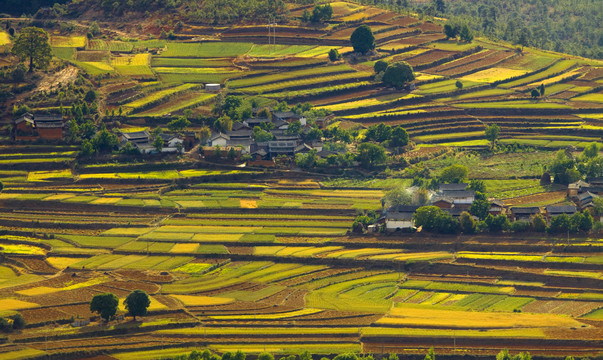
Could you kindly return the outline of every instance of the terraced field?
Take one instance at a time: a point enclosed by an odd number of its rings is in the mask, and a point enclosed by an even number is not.
[[[226,182],[191,185],[187,189],[161,190],[172,177],[154,175],[144,191],[138,182],[113,185],[96,176],[92,186],[73,182],[77,176],[65,170],[3,173],[13,181],[0,196],[0,249],[12,262],[0,267],[0,306],[4,314],[19,311],[36,330],[8,335],[10,341],[19,341],[19,347],[6,347],[2,354],[12,357],[27,351],[37,354],[69,353],[83,341],[118,358],[163,341],[165,351],[180,351],[182,342],[207,344],[218,352],[236,344],[251,351],[270,347],[276,353],[291,354],[302,348],[321,353],[325,351],[375,351],[383,346],[400,353],[432,346],[436,337],[448,339],[454,331],[458,347],[467,352],[496,353],[502,347],[518,345],[534,354],[553,354],[539,345],[542,340],[564,349],[567,331],[572,331],[571,354],[592,355],[598,353],[592,337],[601,328],[596,318],[602,301],[600,240],[582,238],[558,239],[536,235],[519,238],[483,235],[470,237],[388,236],[356,236],[349,233],[357,209],[379,209],[383,191],[371,188],[347,190],[340,183],[332,190],[312,179],[280,179],[268,176],[254,182]],[[148,313],[139,324],[122,319],[114,328],[95,323],[80,328],[44,324],[49,322],[68,323],[72,317],[90,318],[88,303],[97,292],[111,291],[122,299],[135,288],[146,290],[153,299]],[[491,180],[487,186],[510,197],[523,195],[538,183],[531,180]],[[117,337],[108,343],[97,337],[97,330],[109,335],[123,327],[138,327],[136,335]],[[446,339],[437,351],[451,351]],[[37,341],[41,335],[54,340],[46,344]],[[229,176],[218,172],[208,176]]]

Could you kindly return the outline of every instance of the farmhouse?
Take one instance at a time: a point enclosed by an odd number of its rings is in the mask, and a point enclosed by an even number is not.
[[[295,141],[271,141],[268,143],[269,153],[271,157],[275,157],[279,155],[295,155],[295,150],[297,146]]]
[[[530,221],[531,217],[535,215],[540,214],[541,212],[539,207],[513,207],[509,210],[511,210],[511,216],[513,221],[523,220],[526,221]]]
[[[159,136],[161,137],[164,142],[163,149],[162,147],[162,152],[181,152],[184,147],[184,139],[183,139],[177,135],[161,133]]]
[[[148,131],[144,130],[145,131],[131,132],[127,132],[121,133],[122,140],[125,141],[129,142],[133,145],[139,145],[148,144],[150,141],[150,135]]]
[[[214,135],[210,138],[210,146],[214,147],[217,146],[222,146],[222,147],[227,145],[228,141],[230,141],[230,136],[227,135],[220,132]]]
[[[498,200],[493,200],[491,201],[490,202],[490,207],[488,211],[488,213],[494,216],[501,215],[504,211],[504,204],[502,201]]]
[[[62,139],[64,126],[65,123],[62,114],[50,114],[50,115],[26,113],[14,120],[13,124],[15,140],[33,140],[37,139],[54,140],[58,140]]]
[[[597,198],[598,196],[594,194],[589,191],[587,191],[577,196],[577,203],[580,209],[583,210],[589,207],[592,207],[594,198]]]
[[[414,223],[413,216],[415,212],[420,206],[409,205],[407,206],[400,206],[393,208],[388,209],[385,215],[381,218],[381,222],[385,223],[385,227],[386,231],[391,232],[410,229],[414,228]]]
[[[568,205],[570,206],[547,206],[545,209],[545,213],[548,220],[550,221],[552,217],[558,216],[564,214],[566,214],[570,216],[576,213],[576,206],[572,205]]]

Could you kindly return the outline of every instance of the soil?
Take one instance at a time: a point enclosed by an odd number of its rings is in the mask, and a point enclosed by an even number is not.
[[[46,91],[47,92],[59,87],[59,85],[65,85],[74,82],[77,78],[79,71],[78,67],[71,66],[67,66],[66,68],[58,72],[49,75],[45,75],[40,81],[35,91],[38,92]]]

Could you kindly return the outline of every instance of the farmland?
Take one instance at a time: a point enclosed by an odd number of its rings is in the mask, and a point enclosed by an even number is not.
[[[444,39],[441,19],[342,1],[332,2],[333,18],[323,25],[300,22],[298,18],[312,5],[288,4],[289,23],[279,23],[273,44],[267,44],[265,23],[207,26],[171,18],[140,21],[141,31],[132,30],[137,24],[101,24],[103,35],[68,34],[58,28],[49,32],[54,65],[77,71],[73,81],[91,85],[98,112],[89,117],[95,126],[106,125],[113,134],[172,129],[170,122],[185,114],[192,122],[185,130],[197,135],[205,125],[220,133],[216,120],[256,113],[262,108],[310,103],[313,110],[333,117],[317,140],[335,158],[341,148],[355,155],[372,125],[384,124],[406,128],[411,144],[387,149],[387,165],[365,169],[354,156],[350,166],[307,169],[281,158],[269,168],[224,159],[215,161],[196,147],[182,154],[83,154],[83,146],[41,141],[36,143],[12,142],[0,133],[0,317],[21,313],[27,328],[0,336],[0,359],[54,358],[151,359],[183,354],[202,347],[219,352],[242,350],[254,355],[266,351],[282,356],[310,351],[319,358],[342,352],[422,356],[432,345],[440,356],[492,357],[503,348],[529,352],[536,357],[600,357],[603,340],[603,244],[598,233],[490,232],[438,235],[422,230],[416,233],[353,232],[362,216],[378,222],[389,190],[437,178],[445,167],[461,164],[468,169],[467,180],[483,180],[485,198],[499,200],[506,206],[568,205],[567,186],[540,180],[560,150],[577,160],[592,142],[603,144],[602,62],[478,37],[471,42]],[[81,101],[87,94],[57,80],[57,89],[39,96],[31,111],[62,110],[69,114],[72,101]],[[415,81],[400,89],[384,85],[372,67],[379,60],[408,62],[415,68]],[[120,299],[118,317],[105,324],[88,307],[93,295],[111,291]],[[370,56],[355,55],[348,40],[357,26],[366,21],[375,32],[376,52]],[[123,306],[123,298],[138,288],[152,297],[148,314],[132,319]],[[229,115],[217,115],[228,94],[238,97],[244,106]],[[493,123],[500,127],[500,137],[492,150],[483,130]],[[350,143],[325,135],[349,128]],[[218,94],[205,89],[206,83],[221,84]],[[12,40],[0,31],[0,50]],[[343,59],[330,61],[328,52],[336,49]],[[531,92],[542,84],[546,93],[532,97]],[[60,93],[70,100],[49,101]],[[12,88],[16,93],[24,85],[16,82]],[[26,89],[18,97],[26,102]]]
[[[602,295],[600,291],[601,273],[595,270],[601,241],[573,237],[565,247],[554,246],[555,237],[532,236],[518,239],[511,236],[494,237],[486,235],[447,238],[403,236],[357,236],[349,233],[356,209],[379,209],[380,189],[344,189],[333,190],[313,179],[292,179],[287,181],[266,177],[261,181],[224,183],[222,187],[200,184],[172,191],[126,193],[136,182],[89,195],[68,190],[78,185],[61,183],[70,175],[66,171],[46,174],[37,172],[18,179],[1,197],[4,205],[20,210],[14,214],[3,212],[0,219],[4,233],[0,238],[1,251],[14,262],[0,269],[0,287],[4,288],[0,304],[3,311],[19,311],[36,330],[8,336],[46,354],[68,353],[83,337],[92,342],[100,341],[87,328],[95,327],[110,335],[113,330],[95,322],[78,329],[67,325],[49,326],[47,322],[65,323],[72,316],[89,317],[88,302],[97,291],[112,291],[122,298],[133,288],[143,289],[153,296],[149,314],[142,318],[136,342],[129,335],[107,343],[98,342],[98,348],[119,358],[164,339],[170,339],[164,351],[178,351],[180,341],[209,344],[212,349],[226,349],[233,341],[253,351],[255,345],[263,349],[267,337],[276,344],[273,351],[286,354],[302,347],[319,351],[339,348],[367,352],[397,343],[391,350],[405,353],[407,346],[432,347],[432,338],[455,332],[459,346],[471,353],[483,339],[494,354],[502,346],[510,346],[520,339],[523,348],[535,354],[549,354],[537,346],[537,341],[564,342],[564,332],[575,328],[573,342],[582,349],[580,354],[596,354],[589,344],[590,334],[600,326],[595,320]],[[514,198],[539,185],[531,180],[488,180],[487,187]],[[44,179],[34,195],[22,185]],[[172,176],[147,174],[145,178],[168,183]],[[55,339],[46,345],[34,341],[42,335]],[[133,326],[128,317],[115,326]],[[107,178],[91,174],[100,185]],[[244,206],[248,201],[256,201],[257,207]],[[11,225],[11,218],[23,225]],[[27,216],[37,219],[27,223]]]

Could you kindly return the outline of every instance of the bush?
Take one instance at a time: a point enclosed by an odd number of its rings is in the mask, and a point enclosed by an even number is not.
[[[377,74],[386,70],[388,66],[388,62],[383,60],[378,60],[374,65],[374,70],[376,74]]]
[[[525,232],[529,231],[530,227],[530,223],[528,221],[518,220],[520,221],[516,221],[511,224],[511,230],[516,233]]]
[[[411,65],[403,61],[399,61],[392,64],[388,65],[383,76],[382,81],[387,85],[393,86],[397,88],[400,88],[407,82],[414,80],[414,76],[413,69]]]

